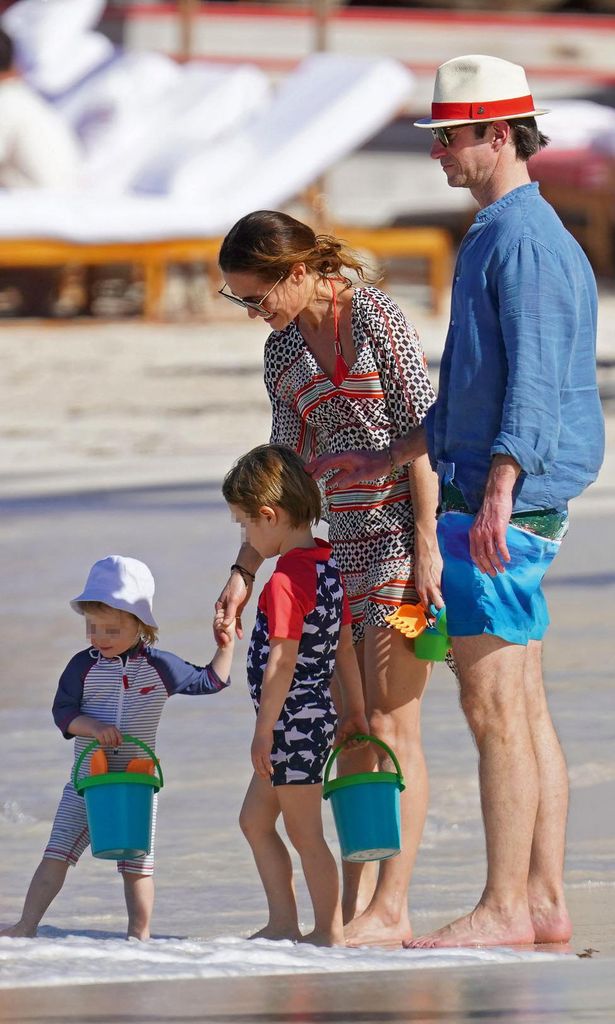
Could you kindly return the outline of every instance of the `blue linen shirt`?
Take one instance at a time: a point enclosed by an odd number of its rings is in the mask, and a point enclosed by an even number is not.
[[[604,425],[596,380],[595,359],[597,300],[595,280],[587,258],[549,204],[540,195],[536,182],[517,188],[478,213],[461,246],[455,270],[450,323],[441,364],[438,398],[425,419],[430,458],[435,469],[445,466],[473,513],[480,507],[493,454],[511,455],[522,468],[513,492],[514,512],[545,508],[566,509],[568,500],[581,492],[596,478],[604,454]]]

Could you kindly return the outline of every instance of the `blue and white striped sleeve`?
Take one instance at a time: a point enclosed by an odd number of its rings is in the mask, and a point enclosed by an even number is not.
[[[52,708],[52,713],[55,723],[66,739],[74,739],[74,735],[67,731],[71,722],[81,714],[81,706],[85,677],[94,664],[88,649],[80,652],[73,657],[64,670],[60,678]]]
[[[179,693],[189,695],[204,695],[218,692],[230,685],[230,676],[225,682],[220,678],[210,665],[203,667],[195,665],[182,659],[173,653],[153,648],[148,648],[145,655],[149,663],[155,668],[165,687],[169,696]]]

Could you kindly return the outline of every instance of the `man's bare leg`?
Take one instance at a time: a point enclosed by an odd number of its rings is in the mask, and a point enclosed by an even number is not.
[[[453,651],[460,673],[461,703],[478,748],[481,801],[486,840],[487,862],[487,882],[479,903],[471,913],[436,931],[409,944],[413,948],[457,946],[525,944],[535,941],[528,903],[527,886],[533,835],[538,805],[538,769],[528,721],[524,683],[527,648],[507,643],[491,635],[454,638]]]
[[[431,664],[414,657],[412,643],[395,630],[368,626],[366,632],[364,664],[367,692],[367,710],[372,734],[385,741],[396,752],[406,783],[406,789],[401,795],[402,847],[400,855],[380,863],[377,885],[369,906],[345,928],[346,943],[350,945],[399,945],[412,935],[408,912],[408,890],[417,850],[422,834],[427,809],[428,789],[427,771],[421,745],[420,716],[422,696],[431,671]]]
[[[68,861],[61,861],[49,858],[43,858],[35,872],[27,892],[21,918],[15,925],[0,932],[0,935],[16,937],[36,937],[38,926],[48,908],[63,886],[69,866]]]
[[[572,926],[566,907],[563,885],[566,828],[568,805],[568,779],[565,759],[548,709],[542,674],[542,643],[532,640],[528,646],[525,677],[525,687],[528,716],[539,776],[539,802],[532,847],[528,883],[529,907],[537,943],[550,943],[567,942],[572,934]]]

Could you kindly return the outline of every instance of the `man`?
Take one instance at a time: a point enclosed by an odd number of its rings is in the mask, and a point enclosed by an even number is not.
[[[451,187],[467,187],[481,208],[460,247],[453,285],[451,319],[441,366],[439,395],[420,428],[392,443],[388,451],[321,458],[309,468],[317,478],[332,470],[328,488],[385,475],[390,465],[409,462],[427,449],[440,478],[441,496],[438,536],[444,562],[442,588],[460,681],[461,704],[478,748],[481,801],[486,839],[488,881],[473,912],[408,945],[418,947],[563,942],[570,938],[571,928],[562,887],[568,788],[564,758],[547,707],[541,669],[542,641],[549,619],[540,583],[567,529],[567,502],[595,480],[603,456],[604,432],[595,375],[596,287],[588,260],[529,178],[526,160],[549,141],[538,131],[535,117],[548,112],[535,108],[523,68],[498,58],[472,54],[450,60],[438,69],[431,116],[416,123],[433,131],[432,158],[439,161]]]

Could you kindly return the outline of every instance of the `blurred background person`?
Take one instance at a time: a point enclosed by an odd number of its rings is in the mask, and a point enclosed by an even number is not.
[[[23,80],[15,63],[13,41],[4,30],[0,28],[0,188],[8,189],[15,188],[71,187],[76,185],[81,157],[79,144],[61,115]],[[13,315],[24,312],[46,314],[54,311],[61,271],[55,269],[35,270],[16,268],[5,268],[0,271],[0,315]]]

